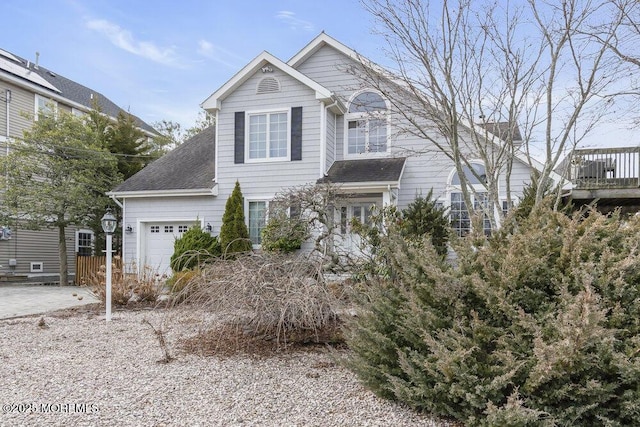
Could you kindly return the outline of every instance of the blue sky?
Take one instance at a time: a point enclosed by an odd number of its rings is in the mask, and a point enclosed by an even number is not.
[[[108,97],[117,104],[151,124],[164,119],[180,123],[184,129],[193,125],[200,109],[198,105],[264,49],[286,62],[323,30],[333,37],[383,66],[386,61],[382,53],[384,42],[375,34],[373,18],[363,9],[358,0],[155,0],[1,0],[0,15],[4,18],[0,27],[0,48],[34,61],[38,51],[41,65],[93,89]],[[629,123],[602,124],[581,146],[618,146],[639,144],[633,132],[628,129]]]
[[[372,19],[362,8],[357,0],[271,0],[267,1],[225,0],[162,0],[152,1],[130,0],[1,0],[0,15],[4,17],[0,30],[0,48],[33,61],[37,50],[41,65],[103,94],[120,106],[151,124],[163,119],[179,122],[184,128],[192,125],[199,111],[199,104],[257,55],[265,50],[286,61],[323,30],[347,45],[374,59],[380,43],[372,34]]]

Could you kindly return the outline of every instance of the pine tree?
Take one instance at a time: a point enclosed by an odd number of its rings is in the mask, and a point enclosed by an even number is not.
[[[243,198],[239,182],[237,180],[234,189],[226,203],[222,221],[222,226],[220,232],[220,241],[222,252],[225,255],[241,252],[246,252],[251,250],[252,246],[245,220],[243,206]]]

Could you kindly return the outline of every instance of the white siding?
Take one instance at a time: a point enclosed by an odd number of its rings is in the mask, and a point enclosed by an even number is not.
[[[218,167],[219,199],[226,201],[234,187],[237,179],[240,183],[244,197],[251,199],[269,199],[281,189],[316,181],[319,177],[321,124],[320,119],[321,108],[320,102],[315,99],[315,92],[287,74],[274,67],[271,74],[280,81],[282,92],[256,96],[256,84],[265,75],[259,71],[223,101],[219,114],[218,145]],[[241,111],[245,112],[274,109],[289,110],[294,107],[302,107],[302,161],[282,161],[251,163],[234,164],[234,114]]]
[[[362,84],[353,76],[345,72],[347,66],[354,65],[355,62],[330,46],[325,46],[321,48],[303,63],[298,66],[296,69],[338,95],[346,103],[352,93],[361,88]]]
[[[198,197],[172,197],[150,198],[127,198],[124,202],[125,220],[123,226],[130,225],[133,229],[132,233],[123,232],[123,252],[125,264],[129,265],[138,260],[139,253],[143,242],[144,232],[142,228],[146,222],[167,220],[165,221],[199,221],[203,224],[209,223],[213,226],[212,235],[219,235],[226,197],[223,201],[213,196],[200,196]]]

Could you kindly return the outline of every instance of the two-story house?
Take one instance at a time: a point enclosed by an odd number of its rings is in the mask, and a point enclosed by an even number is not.
[[[0,155],[6,155],[10,149],[10,140],[21,138],[24,130],[32,126],[31,117],[37,120],[39,112],[53,108],[81,115],[98,105],[103,113],[115,119],[122,109],[100,93],[64,77],[38,64],[38,59],[31,61],[0,49]],[[21,229],[19,223],[0,224],[0,280],[15,278],[56,282],[59,272],[58,235],[57,229],[47,229],[36,231]],[[89,255],[93,252],[93,231],[80,227],[69,227],[65,237],[67,241],[69,273],[72,277],[75,272],[76,254]],[[152,127],[138,119],[138,126],[149,138],[158,134]]]
[[[166,155],[114,189],[111,195],[122,201],[125,232],[123,249],[125,261],[144,264],[163,272],[167,270],[175,238],[196,222],[214,234],[219,234],[225,204],[237,180],[241,185],[245,201],[245,215],[251,238],[255,246],[260,245],[260,233],[270,200],[282,189],[317,182],[333,182],[352,195],[336,210],[341,222],[347,224],[353,216],[365,221],[372,205],[381,206],[391,204],[404,208],[419,195],[426,195],[432,188],[434,196],[451,209],[453,227],[464,233],[471,225],[460,192],[459,181],[453,162],[436,150],[425,149],[426,140],[404,133],[394,132],[395,117],[388,100],[378,91],[363,86],[362,82],[346,70],[360,61],[356,52],[322,32],[286,63],[265,51],[260,54],[205,100],[201,107],[215,115],[216,125]],[[510,179],[511,192],[519,195],[531,177],[531,168],[524,159],[515,159]],[[482,164],[477,164],[477,172],[482,175]]]

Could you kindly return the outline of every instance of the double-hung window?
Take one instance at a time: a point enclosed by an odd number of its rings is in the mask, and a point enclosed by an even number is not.
[[[388,111],[386,103],[382,97],[376,92],[362,92],[353,99],[350,103],[348,112],[346,116],[347,126],[347,154],[352,155],[371,153],[383,153],[388,151]]]
[[[248,157],[249,161],[268,160],[285,160],[288,158],[289,134],[289,119],[287,111],[276,111],[278,112],[253,113],[248,114]]]

